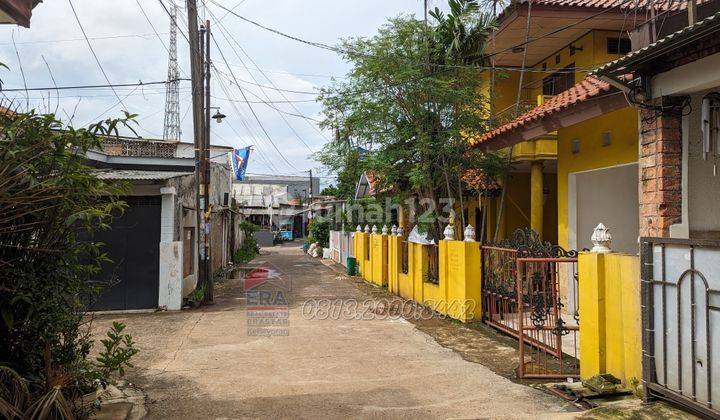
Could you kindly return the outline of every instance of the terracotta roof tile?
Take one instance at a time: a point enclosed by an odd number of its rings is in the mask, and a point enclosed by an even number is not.
[[[491,140],[495,137],[501,134],[515,129],[542,118],[580,102],[599,96],[612,89],[609,84],[594,77],[590,76],[567,90],[562,92],[546,101],[540,106],[536,107],[511,121],[487,133],[476,139],[471,140],[471,144],[477,145]]]
[[[608,9],[618,7],[622,10],[627,11],[638,11],[646,9],[647,3],[645,0],[532,0],[533,7],[538,6],[561,7],[570,7],[594,9]],[[656,12],[675,11],[687,9],[688,0],[652,0]],[[497,21],[500,22],[514,10],[527,4],[529,0],[519,0],[510,3],[497,17]],[[698,5],[706,3],[712,0],[697,0]]]

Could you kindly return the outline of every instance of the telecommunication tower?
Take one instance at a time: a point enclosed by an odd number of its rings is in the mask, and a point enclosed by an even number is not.
[[[181,133],[180,129],[179,102],[179,70],[177,56],[177,6],[174,0],[169,0],[170,6],[170,33],[169,54],[168,69],[166,85],[165,118],[164,122],[163,139],[167,141],[171,141],[180,140]]]

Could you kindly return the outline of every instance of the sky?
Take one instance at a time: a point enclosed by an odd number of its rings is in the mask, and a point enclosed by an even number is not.
[[[288,39],[245,22],[208,1],[206,7],[200,6],[200,17],[209,19],[217,45],[213,44],[211,54],[214,70],[211,77],[212,106],[218,106],[227,117],[221,124],[212,123],[212,144],[237,147],[254,146],[247,173],[301,175],[311,169],[325,176],[322,185],[332,184],[332,174],[326,174],[312,156],[333,134],[320,129],[315,121],[320,118],[321,107],[315,100],[317,90],[344,76],[350,67],[336,53]],[[107,84],[102,68],[111,84],[161,82],[167,78],[170,19],[158,0],[46,0],[35,8],[30,29],[9,25],[0,26],[0,61],[9,67],[0,71],[3,90],[23,88]],[[403,14],[422,15],[423,0],[271,0],[215,0],[236,13],[272,28],[303,39],[333,45],[348,36],[371,36],[388,18]],[[117,87],[114,93],[111,89],[53,90],[4,92],[5,97],[23,108],[27,106],[44,112],[57,110],[58,117],[78,127],[107,118],[121,116],[123,108],[138,115],[137,135],[147,138],[162,138],[165,101],[165,85],[159,84],[139,87]],[[192,142],[192,122],[189,81],[180,81],[181,141]],[[184,36],[178,32],[178,50],[181,78],[189,78],[188,44]],[[187,33],[187,19],[183,0],[175,0],[180,8],[179,25],[182,33]],[[71,9],[71,1],[101,65],[96,62]],[[431,8],[443,0],[430,0]],[[250,103],[245,103],[239,85]],[[172,0],[161,0],[168,6]]]

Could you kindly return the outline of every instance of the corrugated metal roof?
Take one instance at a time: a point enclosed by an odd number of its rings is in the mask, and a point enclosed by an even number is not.
[[[711,30],[712,27],[720,25],[720,11],[711,16],[690,26],[688,26],[661,39],[645,47],[629,53],[622,57],[606,64],[591,72],[590,74],[606,74],[611,71],[621,69],[630,62],[638,60],[663,48],[669,47],[702,30]]]
[[[193,172],[179,172],[161,171],[139,170],[125,170],[103,169],[92,171],[99,179],[110,180],[164,180],[182,176],[193,175]]]

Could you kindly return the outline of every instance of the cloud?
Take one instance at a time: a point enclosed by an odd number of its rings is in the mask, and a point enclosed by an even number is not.
[[[342,77],[349,67],[334,53],[289,40],[227,15],[222,20],[222,25],[213,24],[215,38],[237,78],[267,86],[263,88],[239,82],[249,101],[311,100],[314,96],[273,90],[265,75],[279,88],[298,91],[313,91],[330,82],[329,76]],[[30,87],[50,87],[53,83],[42,57],[46,58],[58,85],[104,84],[105,80],[84,40],[67,0],[43,2],[35,9],[30,29],[8,26],[0,27],[0,61],[10,66],[10,71],[0,71],[4,89],[24,86],[10,35],[14,31],[27,82]],[[80,19],[109,78],[114,83],[163,81],[167,74],[167,52],[134,0],[72,0]],[[235,11],[253,19],[288,33],[314,41],[335,44],[339,38],[355,35],[369,36],[389,17],[402,13],[421,12],[423,3],[418,0],[392,1],[371,0],[360,2],[325,0],[302,2],[295,0],[247,0]],[[262,159],[257,156],[251,161],[249,172],[269,173],[272,165],[280,172],[292,172],[268,140],[246,104],[214,100],[228,117],[221,125],[213,125],[214,143],[238,146],[254,143]],[[301,170],[318,167],[298,136],[314,150],[319,149],[331,133],[320,134],[315,124],[304,119],[282,113],[265,104],[250,104],[262,125],[285,157]],[[145,137],[163,134],[164,85],[115,89],[129,111],[139,114],[141,128],[137,133]],[[59,116],[66,118],[77,105],[76,123],[86,123],[98,117],[118,116],[122,107],[110,89],[61,91]],[[235,100],[243,100],[237,86],[230,84],[229,72],[213,44],[212,56],[215,67],[225,73],[222,81],[228,89],[228,95],[222,90],[220,80],[213,75],[212,96]],[[141,5],[167,45],[169,17],[157,1],[140,0]],[[184,141],[192,141],[192,116],[186,112],[190,107],[189,82],[181,82],[180,108]],[[285,113],[299,113],[318,119],[321,107],[315,102],[279,103],[271,104]],[[178,35],[179,60],[183,77],[189,75],[188,46],[183,36]],[[48,95],[53,109],[56,105],[56,91],[30,92],[32,106],[41,108],[41,96],[47,105]],[[212,5],[206,16],[220,18],[226,12]],[[25,92],[6,92],[7,97],[25,102]],[[252,61],[265,71],[264,75],[253,67]],[[236,2],[218,0],[231,8]],[[225,40],[224,31],[235,40]]]

